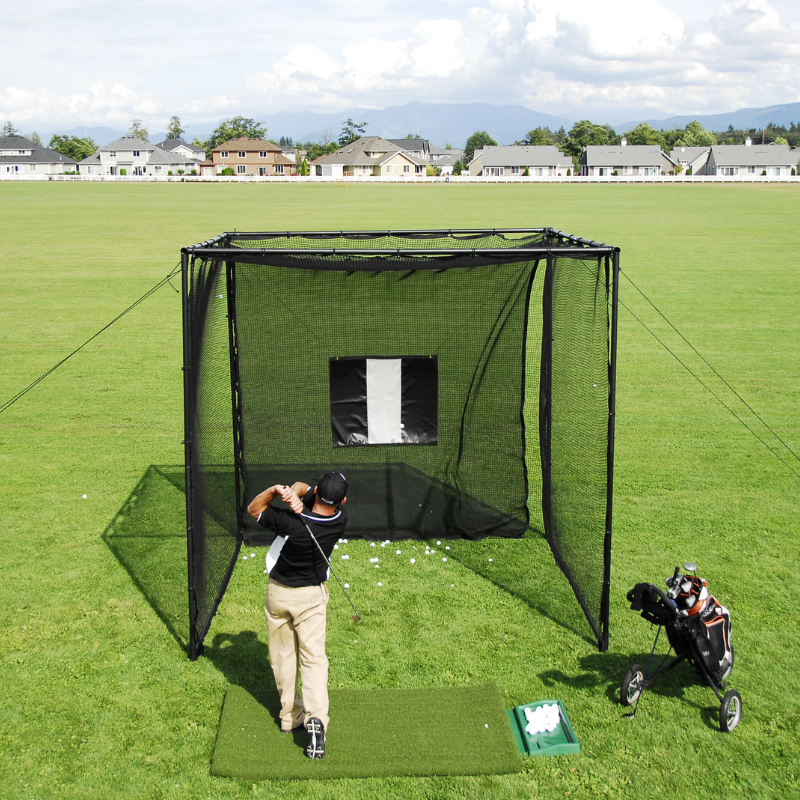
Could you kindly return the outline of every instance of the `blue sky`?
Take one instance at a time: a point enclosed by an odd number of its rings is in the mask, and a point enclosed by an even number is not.
[[[298,0],[268,5],[250,0],[174,2],[29,0],[0,9],[0,118],[24,130],[96,124],[126,129],[134,116],[160,131],[174,113],[190,126],[238,114],[257,117],[285,110],[338,111],[355,107],[382,108],[411,101],[516,103],[551,114],[622,121],[628,117],[712,113],[800,101],[800,3],[783,0],[662,0],[401,0]]]

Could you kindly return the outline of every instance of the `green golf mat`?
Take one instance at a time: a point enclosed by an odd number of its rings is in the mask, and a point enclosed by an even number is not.
[[[326,757],[318,761],[304,757],[307,734],[303,728],[290,734],[281,734],[273,705],[271,711],[240,686],[230,686],[225,697],[211,768],[211,774],[247,780],[455,775],[510,773],[522,770],[522,763],[498,688],[492,684],[474,687],[435,687],[419,689],[355,690],[331,690],[330,697],[331,732],[326,741]]]

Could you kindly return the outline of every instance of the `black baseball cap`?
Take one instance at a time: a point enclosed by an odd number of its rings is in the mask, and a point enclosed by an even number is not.
[[[319,481],[317,487],[317,498],[327,505],[337,505],[345,498],[347,491],[347,481],[344,475],[338,471],[330,471],[323,476]]]

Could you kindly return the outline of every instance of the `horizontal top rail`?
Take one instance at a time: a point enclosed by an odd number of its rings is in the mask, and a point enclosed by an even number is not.
[[[549,255],[568,256],[581,256],[603,254],[612,254],[619,251],[619,247],[607,245],[588,244],[582,247],[550,246],[512,248],[481,248],[412,250],[396,249],[341,249],[327,248],[291,249],[287,248],[265,249],[253,249],[222,247],[207,247],[199,245],[183,248],[182,251],[195,256],[241,260],[257,257],[284,256],[394,256],[406,258],[418,258],[436,256],[461,256],[502,257],[519,260],[520,255],[536,256],[541,257]]]

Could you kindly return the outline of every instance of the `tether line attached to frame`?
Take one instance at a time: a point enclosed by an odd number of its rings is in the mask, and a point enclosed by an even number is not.
[[[181,271],[181,265],[177,264],[173,271],[117,316],[78,347],[66,356],[18,393],[0,406],[1,414],[57,369],[92,341],[162,287],[168,283],[175,291],[180,292],[171,283],[171,279]]]
[[[800,474],[768,443],[760,436],[697,375],[692,370],[685,362],[662,341],[656,333],[652,330],[620,299],[619,302],[648,333],[691,375],[737,420],[796,476],[800,479]],[[631,279],[626,273],[619,271],[646,301],[719,379],[786,449],[790,453],[800,462],[800,457],[792,449],[766,422],[735,389],[707,360],[654,304]]]

